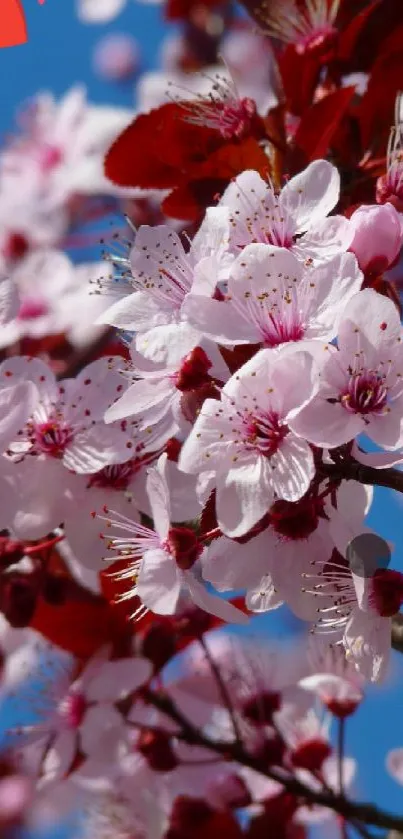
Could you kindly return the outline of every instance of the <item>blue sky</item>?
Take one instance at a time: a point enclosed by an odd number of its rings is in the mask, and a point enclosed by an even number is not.
[[[72,85],[79,82],[86,84],[90,98],[94,103],[129,105],[133,103],[133,86],[109,85],[97,79],[92,70],[92,52],[95,44],[106,31],[131,32],[139,41],[143,55],[142,69],[151,69],[157,66],[159,45],[165,29],[159,6],[138,3],[128,0],[127,10],[108,28],[101,26],[83,26],[74,15],[74,0],[46,0],[45,6],[39,6],[36,0],[23,0],[29,27],[30,43],[17,48],[0,50],[0,129],[3,138],[12,130],[14,114],[17,106],[40,90],[50,90],[60,96]],[[348,752],[358,757],[360,765],[359,779],[356,790],[359,797],[372,800],[397,812],[403,811],[403,789],[388,778],[384,769],[385,755],[388,749],[403,743],[402,687],[403,683],[403,656],[394,654],[391,677],[387,686],[372,688],[368,691],[368,698],[348,728],[347,737]],[[370,525],[381,535],[395,544],[393,565],[403,571],[402,542],[402,502],[385,489],[378,489],[369,520]],[[300,625],[288,615],[276,613],[263,620],[262,629],[272,638],[298,633]],[[4,710],[2,723],[6,726],[9,722]]]

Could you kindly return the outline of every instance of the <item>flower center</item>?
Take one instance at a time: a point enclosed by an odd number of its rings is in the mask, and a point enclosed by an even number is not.
[[[35,446],[40,452],[59,459],[63,454],[66,447],[73,437],[72,430],[63,423],[60,423],[56,420],[51,420],[44,423],[39,424],[34,427],[33,435]]]
[[[44,143],[39,150],[39,162],[42,169],[45,173],[50,171],[62,162],[63,158],[63,154],[60,148],[56,146],[50,144]]]
[[[258,413],[254,416],[248,414],[244,419],[245,441],[248,447],[257,450],[266,457],[270,457],[276,453],[285,437],[289,432],[288,426],[280,421],[278,414],[272,411],[266,414]]]
[[[392,617],[398,612],[403,602],[403,574],[397,571],[386,569],[377,569],[371,580],[371,592],[369,598],[369,603],[381,617]]]
[[[202,348],[196,347],[185,357],[179,370],[175,376],[175,385],[178,390],[185,392],[197,389],[210,382],[211,378],[208,372],[213,365]]]
[[[87,708],[87,704],[84,694],[77,692],[72,692],[65,697],[61,702],[58,709],[59,714],[68,728],[75,729],[79,727],[82,721]]]
[[[191,568],[201,553],[201,546],[199,545],[197,537],[192,529],[184,527],[172,527],[169,531],[165,546],[169,552],[174,558],[178,567],[182,570],[187,570]]]
[[[249,98],[244,98],[238,101],[235,100],[229,104],[224,104],[221,110],[218,110],[218,129],[221,135],[225,139],[240,138],[249,132],[251,126],[251,122],[257,111],[255,102]]]
[[[323,514],[324,503],[321,499],[305,497],[296,502],[290,502],[283,500],[276,500],[269,511],[270,519],[270,525],[277,534],[284,539],[291,540],[296,540],[307,539],[317,528],[319,523],[319,519]]]
[[[124,463],[120,464],[108,465],[98,472],[90,476],[88,484],[88,488],[96,487],[117,490],[126,490],[134,476],[144,467],[152,463],[158,457],[158,452],[138,456]]]
[[[300,341],[304,336],[304,327],[297,312],[295,316],[287,319],[281,315],[276,315],[269,311],[267,321],[264,327],[264,342],[266,347],[271,348],[275,347],[283,343],[293,341]]]
[[[250,697],[244,702],[242,710],[245,717],[252,722],[258,725],[272,725],[273,713],[279,711],[281,706],[281,693],[267,690]]]
[[[337,29],[329,25],[325,25],[322,27],[318,28],[296,42],[295,48],[297,53],[301,55],[308,53],[315,54],[319,53],[320,54],[326,53],[332,49],[335,45],[338,35]]]
[[[382,378],[372,373],[364,373],[351,376],[346,390],[341,394],[340,401],[343,407],[350,413],[357,413],[363,415],[374,413],[377,414],[384,414],[387,403],[387,391]]]
[[[23,321],[36,319],[47,314],[49,309],[45,301],[38,299],[30,298],[26,298],[21,304],[18,314],[18,319]]]
[[[305,769],[312,772],[316,772],[321,770],[323,763],[331,754],[331,749],[328,743],[321,738],[317,737],[304,741],[292,751],[291,758],[292,764],[296,767]]]
[[[4,247],[4,253],[6,258],[12,261],[17,261],[22,258],[28,253],[30,245],[27,238],[24,234],[17,232],[10,233]]]

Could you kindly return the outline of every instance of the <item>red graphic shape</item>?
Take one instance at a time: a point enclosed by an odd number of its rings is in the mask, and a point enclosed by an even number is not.
[[[28,39],[27,30],[24,12],[21,5],[20,0],[2,0],[1,4],[2,6],[0,13],[0,48],[15,46],[26,43]]]
[[[21,4],[21,0],[0,0],[0,48],[17,46],[26,43],[28,40],[27,26],[24,12]],[[46,0],[37,0],[42,5]]]

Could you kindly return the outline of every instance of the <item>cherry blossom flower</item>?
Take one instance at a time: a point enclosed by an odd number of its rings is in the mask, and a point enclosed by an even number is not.
[[[367,679],[373,681],[381,681],[387,673],[390,653],[392,617],[398,612],[403,601],[403,574],[392,569],[374,568],[367,577],[359,576],[351,571],[344,558],[335,551],[331,559],[315,559],[306,575],[306,592],[316,598],[318,604],[316,626],[316,630],[325,633],[335,642],[343,644],[348,659],[352,661],[359,673]],[[330,608],[326,601],[322,608],[321,601],[323,596],[332,598],[333,602]]]
[[[389,773],[398,784],[403,785],[403,748],[399,747],[392,750],[388,753],[386,761],[386,767]]]
[[[133,78],[136,72],[139,68],[140,60],[140,47],[138,42],[130,35],[117,33],[107,35],[98,42],[94,50],[93,57],[93,65],[96,73],[102,78],[108,81],[124,81]]]
[[[347,219],[340,216],[327,217],[338,201],[340,189],[340,179],[337,169],[325,160],[317,160],[289,181],[277,195],[271,184],[265,182],[256,171],[245,171],[228,186],[219,204],[230,209],[231,244],[236,253],[250,243],[258,242],[291,249],[300,260],[324,261],[348,249],[354,234]]]
[[[183,446],[178,467],[190,473],[214,472],[213,485],[216,489],[216,511],[218,524],[225,535],[233,537],[245,534],[266,514],[274,499],[274,495],[289,501],[296,501],[304,495],[314,474],[313,455],[307,443],[295,435],[292,429],[294,420],[300,410],[311,398],[315,388],[312,360],[307,353],[273,353],[269,350],[262,350],[232,376],[222,389],[220,403],[215,399],[206,399],[193,428]]]
[[[72,471],[80,473],[93,473],[109,464],[123,462],[130,457],[132,445],[130,431],[120,425],[105,426],[103,416],[106,409],[123,389],[122,379],[116,369],[116,358],[100,359],[89,365],[73,381],[67,380],[58,384],[53,373],[41,360],[33,358],[15,357],[3,362],[0,368],[0,381],[8,386],[12,383],[21,387],[30,383],[35,395],[28,420],[15,426],[14,439],[10,442],[8,452],[16,462],[30,455],[32,473],[41,466],[43,460],[47,458],[53,459]],[[9,387],[3,393],[7,394]]]
[[[19,262],[7,279],[0,283],[0,321],[2,326],[0,338],[0,346],[5,347],[26,336],[37,339],[48,335],[66,333],[74,344],[84,344],[95,339],[102,329],[94,327],[94,321],[101,310],[108,306],[108,298],[89,294],[91,287],[90,283],[105,270],[104,263],[74,266],[63,252],[36,250]]]
[[[266,528],[243,544],[224,537],[215,540],[206,548],[201,557],[203,576],[220,591],[246,588],[246,604],[252,612],[261,612],[276,609],[285,602],[301,620],[315,621],[318,613],[318,597],[307,592],[306,577],[310,575],[315,562],[322,562],[325,556],[330,558],[336,545],[344,551],[348,542],[363,531],[363,520],[368,508],[367,491],[362,485],[344,482],[333,498],[334,506],[326,496],[311,490],[297,502],[277,500],[268,510]],[[321,609],[332,608],[334,602],[332,596],[323,591],[320,598]]]
[[[126,5],[126,0],[77,0],[78,4],[77,9],[78,16],[80,20],[86,23],[106,23],[112,20],[119,15]]]
[[[261,18],[266,33],[277,40],[294,45],[298,54],[310,53],[327,50],[332,46],[337,35],[335,24],[341,0],[306,0],[302,7],[298,5],[297,0],[275,0],[267,7],[262,7]]]
[[[114,189],[104,176],[102,166],[103,155],[116,134],[128,124],[131,118],[131,113],[122,109],[88,105],[85,89],[78,86],[71,89],[58,103],[50,93],[39,94],[20,116],[21,135],[17,135],[0,155],[0,172],[6,186],[12,185],[16,179],[23,177],[36,182],[42,193],[42,201],[46,198],[53,206],[62,204],[78,193],[86,195],[97,194],[110,194]]]
[[[403,442],[402,414],[403,398],[403,381],[400,366],[403,362],[402,331],[399,316],[393,303],[370,289],[365,289],[352,298],[339,324],[338,337],[338,349],[327,346],[320,362],[319,381],[319,390],[310,403],[296,419],[294,427],[297,433],[314,443],[329,448],[338,446],[353,439],[362,432],[379,445],[391,450],[401,447]]]
[[[171,525],[171,515],[168,485],[164,473],[166,466],[166,456],[161,456],[156,467],[150,467],[147,482],[147,486],[155,530],[114,514],[114,511],[105,510],[105,516],[98,516],[106,520],[108,527],[129,535],[113,536],[107,539],[108,548],[114,550],[118,556],[127,560],[127,567],[118,577],[134,581],[126,597],[139,597],[143,605],[139,610],[148,609],[158,614],[174,614],[177,609],[182,588],[187,589],[195,604],[201,608],[226,620],[241,623],[247,621],[246,616],[231,604],[209,593],[191,569],[199,557],[200,549],[196,535],[190,528]]]
[[[229,227],[228,212],[225,208],[210,208],[202,225],[192,242],[190,250],[186,253],[178,235],[166,225],[159,225],[155,227],[143,226],[138,230],[125,273],[125,282],[135,290],[130,295],[122,296],[120,286],[115,287],[119,299],[98,319],[98,323],[107,323],[122,329],[139,333],[136,339],[136,349],[157,363],[173,364],[184,356],[200,341],[200,332],[190,326],[183,314],[184,303],[191,289],[210,296],[214,293],[217,283],[226,278],[231,259],[228,253]]]
[[[286,249],[260,244],[252,244],[246,246],[231,268],[228,283],[228,293],[223,302],[191,292],[184,303],[184,311],[191,324],[205,335],[222,343],[243,343],[262,344],[267,347],[276,347],[288,342],[311,338],[329,340],[335,337],[343,307],[354,294],[360,290],[363,278],[355,259],[348,254],[338,254],[316,269],[309,268],[305,270],[294,254]]]
[[[123,418],[141,415],[139,430],[148,429],[149,443],[145,445],[145,452],[163,446],[180,430],[187,432],[206,396],[218,394],[217,381],[221,382],[228,377],[228,369],[214,344],[205,342],[207,352],[200,346],[196,346],[178,363],[169,367],[149,361],[133,349],[131,351],[132,362],[129,375],[135,379],[120,399],[105,412],[105,423],[117,421]]]
[[[98,745],[104,733],[125,724],[114,704],[134,692],[146,682],[151,674],[151,665],[145,658],[122,658],[118,660],[108,660],[108,651],[104,649],[90,660],[77,678],[73,679],[73,668],[64,661],[60,663],[56,671],[52,670],[45,684],[47,690],[40,695],[37,710],[40,720],[36,725],[21,727],[19,734],[31,744],[38,743],[40,750],[39,768],[46,781],[62,778],[71,768],[78,749],[85,753],[92,750],[94,744]]]
[[[311,674],[302,678],[298,683],[300,687],[317,695],[322,702],[335,717],[343,719],[353,714],[364,698],[363,689],[364,678],[357,672],[352,661],[346,658],[344,650],[341,646],[334,645],[330,646],[317,636],[312,636],[308,652],[309,662],[312,670]]]

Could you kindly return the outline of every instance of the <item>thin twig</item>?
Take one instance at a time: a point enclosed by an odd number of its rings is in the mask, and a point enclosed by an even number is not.
[[[338,767],[338,781],[339,791],[341,795],[343,795],[344,789],[343,772],[344,752],[345,730],[345,718],[339,718],[338,723],[338,747],[337,751]]]
[[[239,725],[237,720],[235,710],[231,698],[216,662],[210,652],[203,636],[198,639],[216,682],[224,706],[228,711],[237,743],[242,744],[242,737]]]
[[[247,752],[242,744],[225,742],[211,739],[194,727],[190,721],[184,716],[166,694],[156,693],[146,688],[143,692],[144,699],[179,724],[181,731],[175,733],[175,737],[191,745],[199,745],[222,756],[224,760],[234,761],[256,771],[262,775],[281,784],[287,791],[306,802],[331,809],[348,820],[391,830],[403,831],[403,816],[395,816],[369,803],[356,803],[349,800],[344,795],[330,794],[324,791],[316,790],[306,786],[293,775],[286,774],[279,769],[270,768],[262,761]]]

